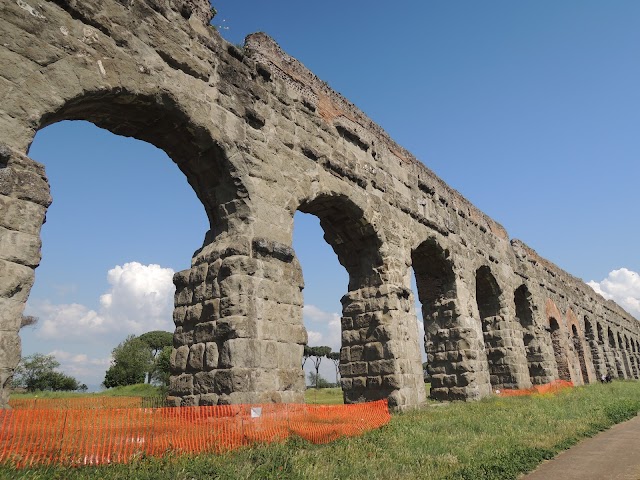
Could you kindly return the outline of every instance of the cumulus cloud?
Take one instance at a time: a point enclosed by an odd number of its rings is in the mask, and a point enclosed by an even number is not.
[[[588,285],[605,298],[615,301],[632,315],[640,320],[640,274],[625,268],[611,271],[605,279],[599,282],[593,281],[588,282]]]
[[[333,351],[339,351],[341,344],[341,318],[339,314],[327,312],[313,305],[305,305],[303,308],[303,316],[309,339],[309,345],[316,346],[325,345],[331,347]]]
[[[100,307],[97,311],[80,304],[54,304],[46,302],[31,306],[30,311],[41,319],[37,336],[44,339],[88,338],[117,332],[120,337],[129,334],[139,334],[152,330],[173,330],[172,318],[174,286],[172,282],[174,271],[154,264],[144,265],[137,262],[130,262],[107,271],[107,279],[111,288],[99,298]]]
[[[69,375],[85,383],[89,383],[104,375],[105,370],[109,367],[111,361],[111,357],[99,358],[93,358],[89,357],[85,354],[78,354],[60,350],[54,350],[48,353],[54,356],[61,365],[60,370]]]

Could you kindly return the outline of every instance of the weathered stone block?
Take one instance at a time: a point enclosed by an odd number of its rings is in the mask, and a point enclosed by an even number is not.
[[[375,342],[373,343],[369,343],[364,346],[364,359],[368,361],[376,360],[380,359],[385,358],[385,353],[383,344],[379,342]]]
[[[205,343],[198,343],[191,346],[190,348],[188,360],[188,367],[193,370],[199,371],[203,370],[204,361]]]
[[[277,389],[281,391],[286,391],[291,390],[300,392],[304,392],[305,388],[305,381],[304,372],[299,368],[295,368],[293,369],[282,369],[277,371]]]
[[[187,395],[192,395],[194,390],[193,379],[193,375],[189,374],[182,374],[177,376],[171,376],[170,379],[169,391],[171,396],[179,396],[183,397]]]
[[[184,324],[188,307],[184,306],[178,306],[180,307],[175,307],[173,313],[173,321],[175,325],[180,326]]]
[[[190,349],[188,345],[184,345],[179,347],[172,350],[171,358],[170,360],[171,370],[177,372],[181,372],[186,370],[189,353]]]
[[[194,381],[194,393],[199,394],[204,394],[213,393],[215,388],[215,380],[216,372],[212,371],[208,372],[201,372],[203,371],[197,373],[193,375]]]
[[[38,169],[33,169],[12,168],[13,184],[13,188],[11,192],[11,196],[34,203],[46,208],[51,204],[51,197],[49,193],[49,187],[46,180]],[[37,163],[24,157],[23,161],[31,161],[34,165]]]
[[[378,375],[382,375],[395,373],[396,367],[396,362],[393,360],[380,360],[378,361],[373,361],[369,362],[368,371],[371,374]]]
[[[387,388],[396,389],[401,388],[402,384],[402,380],[400,376],[398,375],[386,375],[382,377],[382,383],[383,387]]]
[[[207,277],[209,265],[205,263],[191,267],[189,277],[189,284],[194,285],[198,285],[204,283]]]
[[[205,357],[204,355],[205,367],[207,369],[213,369],[218,368],[219,360],[219,353],[217,344],[213,342],[207,342],[205,348]]]
[[[240,367],[244,368],[255,367],[260,367],[266,359],[262,358],[261,354],[263,350],[262,341],[242,338],[227,339],[221,346],[219,353],[219,367],[223,368]],[[272,358],[268,360],[274,368],[277,363],[276,359]],[[275,353],[275,345],[272,343],[272,348]]]
[[[173,277],[173,282],[176,288],[177,289],[181,289],[186,287],[190,285],[189,280],[191,272],[191,269],[187,269],[182,271],[176,272]]]
[[[201,394],[199,398],[199,402],[200,406],[214,406],[218,404],[219,397],[217,394],[211,393],[207,393],[205,394]]]
[[[191,286],[180,287],[176,286],[176,290],[174,296],[174,304],[177,306],[186,306],[192,304],[193,296],[193,290]]]
[[[199,321],[206,322],[215,321],[220,318],[220,300],[216,298],[216,299],[205,300],[202,305],[200,313],[200,317]]]
[[[184,331],[183,327],[177,326],[173,338],[173,343],[174,349],[184,345],[189,346],[193,344],[194,333],[192,330]]]
[[[250,297],[256,294],[257,287],[257,283],[255,278],[251,276],[234,274],[234,275],[219,280],[221,298],[238,298],[239,296]]]
[[[345,363],[349,363],[351,362],[350,351],[350,347],[342,347],[340,350],[340,362],[344,364]]]
[[[220,317],[235,317],[239,316],[250,317],[255,315],[255,307],[256,309],[254,298],[246,295],[235,295],[231,296],[223,296],[220,300]]]
[[[32,202],[2,195],[0,195],[0,212],[3,212],[0,216],[0,226],[10,230],[14,230],[33,235],[39,235],[42,224],[44,223],[46,208],[42,206]]]
[[[215,335],[217,339],[248,338],[255,337],[257,334],[257,328],[255,322],[244,316],[230,316],[221,318],[217,321]]]
[[[276,389],[279,381],[279,376],[276,370],[268,370],[258,369],[250,371],[250,390],[257,392],[263,392]]]
[[[184,324],[188,329],[192,329],[200,322],[204,321],[202,312],[204,307],[202,303],[199,303],[186,307]]]
[[[199,396],[197,395],[187,395],[182,397],[181,405],[179,406],[185,407],[189,407],[198,406],[199,404]]]
[[[350,365],[352,365],[352,374],[355,375],[366,375],[368,372],[368,363],[366,362],[354,362]]]
[[[339,366],[339,370],[341,377],[349,377],[353,374],[352,369],[352,363],[347,363],[349,364],[340,364]]]
[[[382,383],[382,377],[380,376],[368,376],[366,384],[367,388],[377,388],[381,387]]]
[[[196,325],[194,332],[194,342],[201,343],[205,343],[213,341],[220,336],[217,330],[217,322],[213,321],[211,322],[203,322]]]
[[[346,391],[347,390],[351,390],[353,387],[353,382],[352,378],[341,378],[340,380],[341,388]]]
[[[40,251],[41,243],[39,236],[22,232],[9,230],[0,226],[0,259],[34,268],[40,263],[41,257]]]
[[[364,347],[360,345],[355,345],[350,347],[350,357],[352,362],[359,362],[364,359]]]
[[[356,377],[352,378],[352,388],[357,389],[362,389],[366,388],[367,384],[367,377]]]
[[[303,351],[304,345],[278,342],[276,344],[276,350],[277,368],[282,369],[294,369],[301,365]]]
[[[342,317],[341,318],[341,327],[343,331],[346,330],[350,330],[354,328],[353,321],[352,317],[344,316]]]
[[[230,394],[233,390],[233,379],[231,370],[217,370],[214,379],[214,391],[219,394]]]

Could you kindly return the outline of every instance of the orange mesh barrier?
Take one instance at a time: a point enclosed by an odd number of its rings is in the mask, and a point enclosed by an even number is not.
[[[521,396],[525,396],[535,394],[554,394],[563,389],[570,388],[574,386],[572,382],[563,380],[556,380],[550,383],[542,385],[535,385],[531,388],[527,389],[504,389],[497,394],[502,397]]]
[[[380,401],[350,405],[316,405],[282,404],[216,406],[197,407],[61,409],[17,409],[0,411],[0,462],[12,464],[19,468],[39,464],[92,465],[129,462],[143,455],[160,456],[168,452],[186,453],[221,452],[257,443],[283,441],[294,434],[314,443],[326,443],[343,436],[354,436],[386,424],[390,419],[387,400]]]

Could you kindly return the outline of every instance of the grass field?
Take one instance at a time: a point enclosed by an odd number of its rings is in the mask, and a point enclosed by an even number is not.
[[[636,415],[640,409],[640,382],[619,381],[604,385],[599,384],[562,391],[558,395],[506,398],[493,397],[477,402],[451,404],[395,415],[387,426],[357,438],[343,439],[327,445],[313,445],[298,439],[281,444],[257,446],[222,455],[202,455],[194,457],[167,456],[161,459],[142,458],[134,464],[99,467],[41,468],[17,471],[8,466],[0,467],[0,479],[164,479],[181,480],[206,478],[221,479],[443,479],[515,479],[521,473],[533,469],[537,464],[582,439]],[[337,391],[322,393],[339,397]]]
[[[96,393],[57,392],[47,391],[42,391],[35,393],[12,393],[11,399],[30,399],[41,398],[43,399],[93,397],[113,396],[152,397],[163,395],[161,389],[152,385],[146,384],[137,384],[135,385],[117,387],[109,389]],[[305,393],[305,397],[306,403],[313,404],[343,404],[342,392],[340,388],[327,388],[319,389],[309,388]]]
[[[150,397],[161,395],[161,389],[155,386],[148,384],[137,384],[133,385],[112,388],[96,393],[57,392],[49,391],[41,391],[34,393],[12,393],[10,398],[21,399],[46,398],[68,398],[91,397],[114,396]]]

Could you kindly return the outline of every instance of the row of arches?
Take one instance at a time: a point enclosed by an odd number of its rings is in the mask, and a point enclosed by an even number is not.
[[[586,315],[584,320],[585,326],[585,336],[589,346],[595,370],[599,377],[603,375],[609,375],[614,378],[639,378],[640,372],[638,368],[640,360],[640,340],[625,332],[615,331],[610,325],[604,325],[600,322],[593,322]],[[594,323],[596,328],[593,328]]]
[[[417,333],[410,324],[415,318],[406,279],[407,266],[412,265],[425,328],[425,349],[432,380],[431,396],[446,399],[467,399],[486,395],[490,389],[521,388],[562,377],[586,383],[595,367],[624,379],[638,374],[638,340],[596,325],[593,344],[585,348],[583,330],[575,320],[565,321],[559,311],[540,319],[542,300],[535,298],[530,284],[516,281],[486,264],[476,264],[470,249],[433,234],[409,251],[403,250],[414,234],[408,231],[417,225],[399,217],[405,215],[363,189],[359,190],[318,166],[309,174],[311,159],[291,157],[290,169],[298,176],[279,176],[255,162],[249,174],[233,148],[214,141],[212,133],[203,128],[175,128],[188,120],[170,96],[140,97],[137,104],[127,97],[87,96],[86,103],[74,102],[42,119],[42,126],[63,119],[86,118],[107,129],[146,140],[164,149],[182,170],[205,209],[211,225],[203,246],[194,256],[192,269],[177,274],[175,349],[173,396],[186,405],[202,402],[299,401],[305,384],[299,366],[304,342],[301,291],[304,286],[290,241],[294,213],[298,211],[318,216],[326,239],[349,276],[348,290],[343,297],[341,362],[342,384],[347,402],[391,397],[397,406],[419,403],[424,396],[415,380],[422,378]],[[155,117],[167,109],[173,113],[156,122]],[[273,186],[260,179],[274,177]],[[178,148],[182,143],[192,146],[188,150]],[[150,131],[162,134],[158,140]]]
[[[593,322],[587,315],[581,323],[570,308],[564,316],[550,299],[537,301],[525,281],[515,288],[510,299],[507,289],[502,289],[490,266],[481,264],[473,273],[475,282],[475,308],[473,312],[480,335],[479,362],[485,364],[492,390],[527,388],[534,384],[544,384],[556,379],[571,381],[575,384],[591,383],[608,374],[614,378],[639,378],[640,352],[640,341],[629,332],[616,332],[611,324],[601,321]],[[440,247],[433,238],[420,245],[413,253],[412,257],[425,329],[425,344],[434,391],[443,386],[443,373],[450,374],[456,373],[449,356],[445,362],[437,352],[453,350],[461,345],[442,346],[442,330],[455,327],[459,320],[458,300],[456,266],[449,251]],[[545,300],[547,304],[545,316],[539,313]]]

